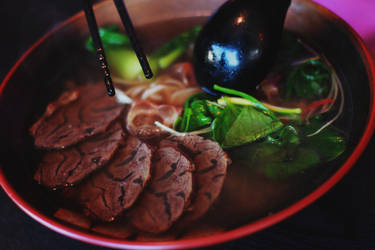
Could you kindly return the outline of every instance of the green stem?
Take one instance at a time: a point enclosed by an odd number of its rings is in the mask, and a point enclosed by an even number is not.
[[[299,108],[288,108],[276,106],[266,103],[264,103],[262,104],[271,110],[279,114],[287,114],[294,115],[294,114],[298,115],[302,113],[302,110]]]
[[[266,103],[262,102],[263,105],[270,110],[279,114],[296,115],[298,115],[302,113],[302,110],[299,108],[288,108],[276,106]],[[225,98],[218,99],[218,104],[225,104],[225,102],[226,100],[233,104],[244,105],[255,107],[256,107],[256,104],[253,102],[247,99],[235,97],[227,97],[224,99]]]
[[[262,110],[267,111],[271,111],[266,107],[259,101],[253,97],[247,94],[240,91],[235,90],[223,87],[220,86],[215,84],[213,87],[213,89],[221,92],[226,94],[235,95],[243,98],[248,100],[252,102],[254,106],[255,107]]]

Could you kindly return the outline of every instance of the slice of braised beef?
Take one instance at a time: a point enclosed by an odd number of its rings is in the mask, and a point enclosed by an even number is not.
[[[150,185],[144,192],[136,204],[129,213],[133,225],[143,232],[160,233],[165,231],[170,228],[175,221],[181,216],[190,198],[193,188],[192,177],[192,173],[194,166],[182,153],[171,147],[162,147],[157,150],[153,166],[153,173]]]
[[[65,222],[66,223],[71,224],[80,228],[87,229],[89,229],[90,228],[92,223],[91,222],[89,219],[90,218],[85,217],[83,214],[76,212],[63,208],[59,208],[54,214],[54,218],[55,217],[60,220]]]
[[[85,138],[105,131],[112,122],[120,116],[125,106],[118,103],[115,98],[109,97],[103,89],[102,85],[96,84],[94,85],[82,86],[73,91],[69,91],[62,94],[58,100],[48,105],[46,110],[42,117],[30,128],[30,133],[34,138],[34,142],[37,147],[45,148],[60,149],[73,145]]]
[[[79,192],[80,201],[85,208],[86,212],[92,216],[104,221],[111,221],[132,205],[141,193],[150,177],[151,154],[151,150],[146,144],[141,142],[137,137],[129,136],[126,140],[125,145],[121,147],[110,164],[92,177],[80,187]]]
[[[160,147],[164,147],[168,146],[180,149],[191,157],[196,167],[196,171],[194,173],[194,177],[196,193],[191,202],[188,209],[184,214],[183,221],[190,221],[195,220],[205,214],[219,195],[222,189],[224,181],[227,171],[227,167],[231,162],[230,158],[227,155],[217,143],[199,136],[191,135],[185,136],[171,136],[165,139],[160,142]]]
[[[34,178],[38,183],[51,188],[55,188],[72,185],[80,181],[87,176],[107,163],[112,157],[123,141],[124,135],[120,122],[116,122],[104,133],[92,137],[76,145],[67,149],[48,152],[45,153],[34,175]]]

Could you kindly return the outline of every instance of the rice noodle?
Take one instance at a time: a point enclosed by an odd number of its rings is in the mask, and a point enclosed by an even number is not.
[[[306,63],[307,62],[312,60],[316,60],[320,59],[320,56],[313,56],[315,57],[310,57],[305,59],[299,60],[292,63],[292,66],[295,66]]]
[[[341,85],[341,82],[338,83],[336,80],[336,78],[339,79],[334,71],[331,75],[331,81],[332,83],[330,92],[328,96],[328,98],[331,98],[332,100],[336,100],[338,95],[339,89],[339,85]],[[332,102],[323,106],[321,113],[324,113],[328,111],[332,108],[335,103],[335,101]]]
[[[340,80],[334,71],[332,73],[332,84],[336,85],[337,86],[340,93],[340,104],[338,113],[329,121],[323,125],[323,126],[313,133],[306,136],[310,137],[318,134],[323,130],[329,126],[338,119],[341,115],[343,111],[344,107],[344,93],[341,81]]]
[[[155,120],[154,125],[158,127],[164,131],[176,136],[184,136],[188,133],[182,133],[175,130],[166,126],[161,123],[157,121],[156,122]]]
[[[147,83],[142,83],[138,85],[128,88],[125,92],[128,96],[134,100],[141,100],[150,101],[157,104],[165,104],[177,106],[183,106],[187,98],[194,94],[202,91],[197,85],[194,75],[193,69],[191,63],[188,62],[176,63],[170,70],[156,78],[153,82]]]
[[[149,85],[138,85],[140,86],[136,86],[131,88],[126,91],[127,94],[132,97],[135,98],[139,97],[148,86]]]
[[[326,58],[320,57],[318,53],[311,47],[303,42],[299,38],[297,41],[302,45],[303,45],[305,49],[315,56],[308,59],[314,59],[315,57],[320,58],[325,62],[331,70],[331,87],[329,92],[326,98],[332,99],[333,101],[322,106],[318,112],[314,114],[323,114],[329,112],[333,108],[336,103],[338,97],[340,94],[340,100],[339,109],[336,115],[332,119],[327,122],[320,128],[312,134],[306,135],[309,137],[316,135],[335,122],[341,115],[343,111],[344,107],[345,99],[344,92],[342,84],[333,67]],[[308,124],[310,118],[314,113],[314,111],[310,111],[306,116],[306,121]],[[301,60],[300,62],[307,61],[305,60]]]
[[[159,105],[154,104],[149,101],[135,101],[131,106],[127,114],[126,119],[127,123],[126,127],[131,134],[136,135],[140,129],[154,127],[154,122],[157,121],[163,124],[167,127],[172,127],[175,121],[180,114],[180,110],[174,106],[165,104]]]
[[[210,132],[212,131],[211,127],[204,128],[199,130],[188,132],[179,132],[166,126],[161,123],[155,120],[154,125],[158,127],[164,131],[176,136],[177,136],[196,135],[209,133]]]
[[[161,90],[165,89],[167,87],[164,85],[155,85],[157,86],[152,86],[151,88],[151,86],[144,91],[141,96],[142,101],[143,100],[147,100],[150,96],[154,95],[160,91]]]
[[[179,106],[183,106],[185,102],[186,98],[187,99],[194,94],[195,94],[202,91],[198,88],[188,88],[184,89],[180,89],[174,92],[170,97],[170,103],[172,103],[175,105]]]

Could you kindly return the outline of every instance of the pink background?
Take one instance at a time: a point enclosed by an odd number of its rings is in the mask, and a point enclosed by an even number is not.
[[[375,58],[375,0],[313,0],[316,2],[326,7],[334,12],[342,18],[352,26],[360,35],[364,40]]]

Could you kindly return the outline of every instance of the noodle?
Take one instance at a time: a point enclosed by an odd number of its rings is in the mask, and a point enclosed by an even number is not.
[[[195,80],[192,76],[192,67],[191,63],[185,62],[183,63],[179,63],[172,67],[172,69],[160,76],[156,78],[153,82],[149,83],[142,83],[138,85],[128,88],[125,92],[129,97],[135,100],[145,100],[160,104],[165,104],[177,106],[183,106],[183,105],[187,98],[194,94],[202,91],[196,84]]]

